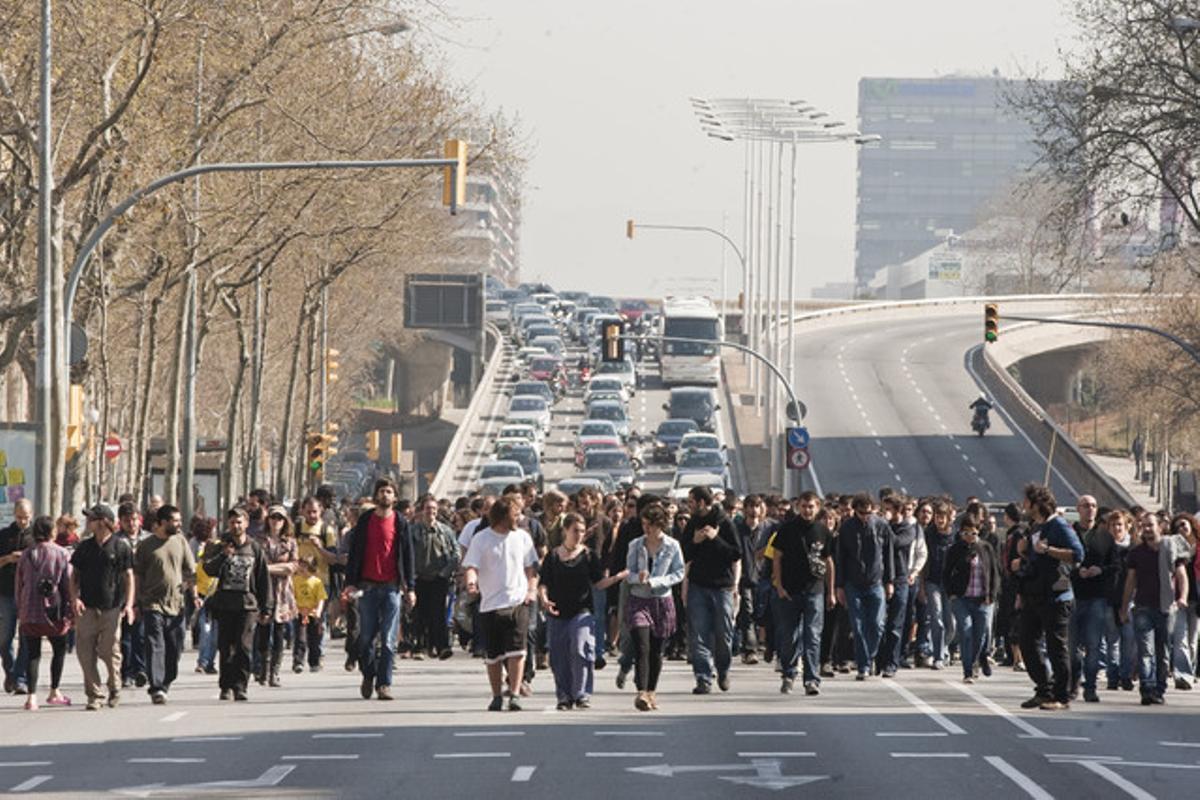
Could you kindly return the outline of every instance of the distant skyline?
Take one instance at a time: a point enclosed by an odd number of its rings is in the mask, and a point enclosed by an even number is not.
[[[1059,74],[1057,49],[1072,37],[1061,0],[1016,0],[1004,5],[942,0],[910,0],[906,3],[748,0],[735,6],[710,1],[659,0],[651,4],[620,0],[599,4],[538,0],[450,0],[446,8],[461,24],[437,30],[450,73],[476,91],[487,105],[519,117],[532,147],[523,212],[521,265],[524,279],[613,294],[653,294],[718,284],[722,254],[721,241],[708,235],[646,231],[630,241],[625,238],[625,221],[722,227],[741,244],[743,144],[718,142],[701,134],[687,97],[749,96],[803,99],[855,127],[858,81],[862,77],[932,77],[955,74],[1018,76],[1036,71]],[[797,274],[800,295],[828,282],[853,279],[856,154],[852,144],[820,144],[803,148],[800,163],[800,257]],[[729,254],[730,294],[740,290],[740,272]]]

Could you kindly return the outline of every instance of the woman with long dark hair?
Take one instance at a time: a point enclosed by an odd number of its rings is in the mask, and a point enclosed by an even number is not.
[[[662,667],[664,644],[675,630],[676,610],[671,591],[672,587],[682,582],[684,575],[684,561],[679,543],[667,533],[671,521],[661,503],[651,503],[642,509],[639,516],[644,534],[630,542],[626,567],[629,595],[626,605],[626,616],[633,648],[635,671],[635,684],[638,690],[635,706],[640,711],[657,710],[656,690]]]
[[[297,612],[291,578],[296,569],[297,553],[297,543],[285,509],[281,506],[272,506],[268,509],[265,535],[261,543],[267,561],[275,607],[269,620],[258,624],[256,634],[257,667],[255,677],[260,685],[267,683],[272,687],[281,686],[279,673],[286,630]]]
[[[43,638],[49,639],[52,651],[50,673],[51,687],[46,700],[47,705],[70,705],[70,700],[59,689],[67,647],[67,634],[71,627],[70,553],[52,540],[55,533],[55,522],[50,516],[39,516],[32,523],[33,546],[24,550],[17,564],[15,586],[21,647],[27,654],[27,675],[28,695],[24,706],[26,710],[37,710],[37,685]]]

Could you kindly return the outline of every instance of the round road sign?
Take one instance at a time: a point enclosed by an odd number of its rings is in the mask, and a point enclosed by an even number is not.
[[[795,469],[805,469],[811,462],[811,457],[809,451],[801,448],[789,451],[787,456],[790,466]]]
[[[107,460],[112,461],[116,459],[123,452],[122,443],[118,437],[110,435],[105,441],[104,454]]]
[[[810,436],[806,427],[791,427],[787,429],[787,437],[788,445],[793,448],[807,448],[810,440]]]

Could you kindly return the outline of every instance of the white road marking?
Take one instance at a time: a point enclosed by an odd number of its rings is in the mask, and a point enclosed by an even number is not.
[[[385,735],[381,732],[362,732],[358,733],[350,732],[344,733],[317,733],[312,735],[312,739],[358,739],[381,738]]]
[[[992,766],[1011,780],[1035,800],[1054,800],[1053,796],[1047,792],[1023,773],[999,756],[984,756],[985,760]]]
[[[187,715],[188,711],[176,711],[165,716],[160,719],[160,722],[167,723],[175,722]]]
[[[585,753],[585,756],[589,758],[663,758],[662,752],[594,752],[590,751]]]
[[[893,470],[896,468],[895,467],[894,463],[890,462],[888,464],[888,468]]]
[[[898,474],[894,474],[894,479],[898,482],[902,480],[901,476]]]
[[[978,481],[981,486],[986,486],[986,482],[983,478],[979,478]]]
[[[949,735],[947,732],[941,731],[935,732],[876,732],[874,736],[881,737],[944,737]]]
[[[499,731],[477,731],[457,732],[453,733],[455,737],[470,738],[497,737],[517,737],[525,735],[525,731],[509,731],[501,730]]]
[[[971,754],[960,752],[893,752],[889,755],[894,758],[969,758]]]
[[[965,735],[966,731],[943,715],[907,688],[895,682],[888,682],[884,684],[896,692],[919,711],[923,713],[948,733],[954,735]]]
[[[1086,762],[1079,762],[1081,766],[1090,771],[1137,800],[1157,800],[1154,795],[1142,789],[1104,765],[1096,762],[1090,761]]]
[[[198,743],[228,741],[240,741],[245,737],[239,736],[196,736],[194,737],[176,737],[169,740],[173,743]]]
[[[876,445],[882,447],[883,445],[881,439],[877,438],[875,440]]]
[[[974,473],[977,473],[977,469],[974,465],[969,465],[969,469]]]
[[[735,731],[734,736],[806,736],[808,732],[802,731]]]
[[[12,762],[0,762],[0,768],[5,767],[14,767],[16,768],[50,766],[54,763],[51,761],[14,761]]]
[[[881,453],[884,458],[888,458],[890,457],[887,451],[885,450],[881,450]]]
[[[31,791],[46,782],[52,779],[53,775],[36,775],[12,787],[10,791],[16,793]]]
[[[988,491],[987,489],[987,495],[990,499],[994,499],[995,497],[994,493],[989,489]]]
[[[946,680],[944,683],[966,694],[978,703],[1023,731],[1027,738],[1066,741],[1091,741],[1090,737],[1074,737],[1052,736],[1042,731],[1024,719],[1014,714],[968,686]]]
[[[962,449],[961,445],[955,443],[954,446],[956,450],[961,451]]]
[[[613,730],[593,731],[594,736],[637,736],[660,737],[665,735],[663,731]]]
[[[755,751],[747,751],[737,753],[739,758],[766,758],[789,757],[816,757],[816,752],[777,752]]]
[[[326,760],[358,760],[359,754],[300,754],[298,755],[285,755],[281,756],[281,760],[287,760],[304,761],[311,760],[315,761]]]
[[[135,764],[186,764],[205,763],[206,759],[197,757],[135,757],[127,759],[126,763]]]
[[[529,782],[531,779],[536,769],[536,766],[519,766],[515,768],[511,778],[511,782]]]
[[[1056,763],[1070,763],[1091,760],[1107,762],[1116,761],[1123,761],[1123,757],[1119,756],[1093,755],[1079,754],[1044,754],[1047,759]]]
[[[1161,741],[1157,743],[1162,746],[1169,747],[1196,748],[1200,748],[1200,742],[1185,742],[1165,741]]]
[[[968,461],[969,459],[968,455],[964,453],[963,455],[962,453],[962,458],[964,461]]]
[[[511,757],[511,752],[462,752],[460,753],[446,753],[434,754],[434,759],[453,759],[476,758],[507,758]]]

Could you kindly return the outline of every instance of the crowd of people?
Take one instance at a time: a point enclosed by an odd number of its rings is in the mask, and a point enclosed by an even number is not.
[[[333,640],[343,640],[346,670],[360,672],[362,699],[391,700],[396,659],[449,659],[459,648],[485,662],[491,710],[519,710],[539,671],[551,673],[558,710],[587,709],[598,673],[615,657],[615,685],[623,690],[632,674],[638,711],[658,710],[657,688],[665,659],[689,661],[697,695],[730,690],[734,662],[774,665],[782,693],[819,694],[823,680],[852,674],[855,680],[897,679],[903,669],[958,669],[967,684],[989,677],[1001,666],[1028,673],[1034,692],[1022,707],[1061,711],[1077,698],[1099,703],[1100,691],[1138,690],[1143,705],[1162,705],[1168,689],[1190,690],[1196,678],[1198,551],[1196,517],[1135,509],[1101,509],[1090,495],[1076,498],[1077,520],[1067,521],[1047,487],[1029,485],[1021,503],[994,510],[976,499],[911,498],[885,488],[876,495],[727,496],[696,486],[683,504],[634,489],[606,496],[588,487],[569,497],[529,482],[508,486],[501,495],[401,500],[392,481],[380,479],[372,497],[339,503],[324,489],[288,508],[258,489],[229,510],[222,522],[197,517],[185,533],[179,510],[154,497],[144,511],[129,497],[87,509],[83,532],[71,516],[34,518],[28,502],[17,503],[13,521],[0,531],[0,646],[7,693],[23,695],[26,709],[37,709],[43,638],[50,642],[48,705],[71,705],[60,683],[68,651],[79,659],[88,711],[119,705],[123,688],[145,687],[153,704],[166,703],[190,632],[199,673],[216,675],[221,700],[246,701],[251,684],[280,688],[286,650],[295,673],[320,671]]]

